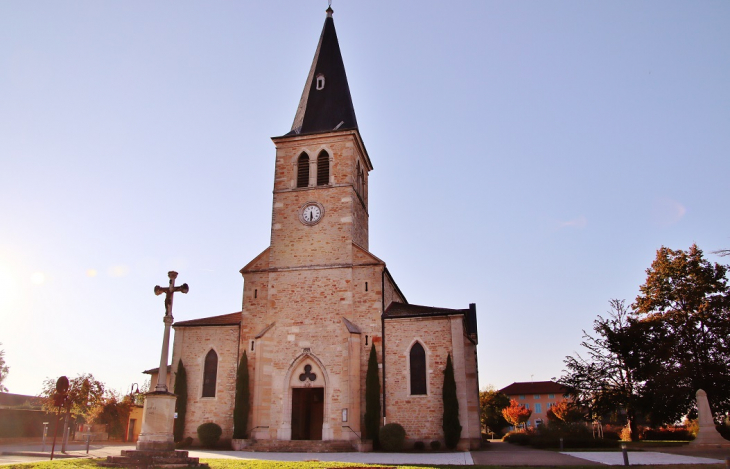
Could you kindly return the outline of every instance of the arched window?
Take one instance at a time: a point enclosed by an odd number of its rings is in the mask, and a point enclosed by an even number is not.
[[[309,158],[306,153],[302,153],[298,159],[297,182],[297,187],[308,187],[309,183]]]
[[[417,341],[412,347],[410,353],[410,381],[411,395],[423,395],[427,394],[426,383],[426,357],[424,347]]]
[[[325,185],[329,184],[330,173],[329,160],[329,156],[327,152],[323,150],[319,155],[317,161],[317,186]]]
[[[205,358],[203,381],[203,388],[202,397],[215,397],[216,391],[218,357],[215,351],[211,349],[208,353]]]

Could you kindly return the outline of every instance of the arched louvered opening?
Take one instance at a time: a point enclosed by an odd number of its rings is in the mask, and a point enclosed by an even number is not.
[[[323,150],[319,155],[317,161],[317,186],[325,185],[329,185],[330,173],[330,167],[329,156],[327,152]]]
[[[423,395],[427,394],[426,375],[426,355],[423,346],[417,341],[411,348],[410,355],[410,381],[411,395]]]
[[[356,166],[355,184],[355,188],[356,192],[360,195],[362,195],[361,178],[361,169],[359,161],[357,161]]]
[[[309,187],[309,158],[306,153],[302,153],[298,159],[297,167],[297,187]]]
[[[203,388],[202,397],[215,397],[216,391],[218,357],[215,351],[211,349],[205,357],[203,381]]]

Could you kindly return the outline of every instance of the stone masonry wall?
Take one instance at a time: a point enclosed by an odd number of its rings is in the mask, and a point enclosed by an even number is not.
[[[409,441],[422,441],[427,444],[434,440],[439,440],[443,443],[442,423],[443,419],[443,404],[442,400],[443,376],[448,354],[452,351],[451,325],[448,317],[427,318],[387,319],[385,337],[387,342],[386,361],[387,423],[400,423],[406,429],[406,436]],[[417,339],[426,350],[427,380],[427,395],[410,395],[410,364],[409,357],[410,349]]]
[[[175,330],[175,338],[173,360],[173,373],[177,371],[178,361],[182,359],[186,370],[188,385],[188,404],[184,435],[197,439],[197,428],[201,423],[212,422],[217,423],[223,430],[222,439],[231,439],[233,431],[233,413],[238,352],[238,326],[214,326],[212,327],[182,327]],[[212,348],[218,354],[218,364],[215,397],[202,397],[202,382],[205,356]]]

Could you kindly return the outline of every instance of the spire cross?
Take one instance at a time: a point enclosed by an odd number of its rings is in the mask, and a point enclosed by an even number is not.
[[[154,293],[159,296],[160,294],[165,293],[165,315],[163,319],[165,326],[161,356],[160,365],[158,372],[158,381],[155,388],[155,392],[168,393],[167,382],[167,362],[169,351],[170,328],[173,322],[172,310],[173,300],[173,296],[175,292],[181,292],[186,295],[189,290],[189,286],[185,283],[180,286],[176,287],[175,283],[178,273],[173,270],[167,273],[170,280],[168,288],[163,288],[158,285],[154,287]]]

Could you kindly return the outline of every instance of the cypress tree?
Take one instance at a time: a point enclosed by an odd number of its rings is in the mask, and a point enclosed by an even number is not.
[[[177,372],[175,377],[174,390],[177,397],[175,405],[175,412],[177,413],[177,417],[174,422],[174,441],[179,442],[183,440],[184,435],[185,421],[187,405],[187,383],[186,372],[182,360],[179,360]]]
[[[236,389],[234,412],[234,428],[233,439],[242,439],[246,438],[246,431],[249,414],[249,378],[247,352],[244,350],[237,372]]]
[[[459,407],[453,366],[450,354],[447,357],[447,363],[444,372],[443,397],[443,406],[444,410],[443,417],[443,427],[446,447],[453,450],[458,444],[461,434],[462,427],[459,420]]]
[[[375,346],[373,343],[369,356],[365,387],[366,400],[365,419],[365,426],[366,438],[371,438],[376,449],[379,445],[378,439],[380,423],[380,385],[378,373],[378,366]]]

